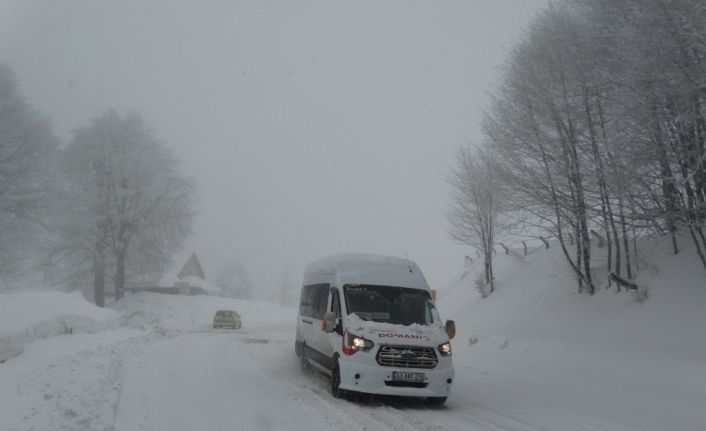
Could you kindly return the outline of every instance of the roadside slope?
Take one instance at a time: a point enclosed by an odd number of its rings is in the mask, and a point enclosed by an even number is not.
[[[456,320],[459,335],[454,344],[458,375],[454,392],[471,403],[509,415],[520,416],[530,422],[549,429],[583,429],[700,430],[706,423],[706,318],[706,290],[703,271],[691,249],[673,257],[659,240],[640,243],[640,268],[636,279],[648,295],[642,302],[635,293],[601,287],[594,297],[576,294],[576,284],[556,244],[549,250],[535,249],[527,257],[497,255],[497,291],[483,300],[474,289],[475,268],[471,267],[451,284],[439,291],[439,304],[444,317]],[[592,250],[599,259],[606,249],[596,249]]]

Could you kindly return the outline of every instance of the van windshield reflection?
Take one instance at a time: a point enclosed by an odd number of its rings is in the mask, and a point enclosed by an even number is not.
[[[344,285],[344,293],[348,314],[355,314],[363,320],[394,324],[407,325],[415,324],[426,325],[434,323],[433,310],[434,306],[428,291],[417,289],[390,286],[368,285]]]

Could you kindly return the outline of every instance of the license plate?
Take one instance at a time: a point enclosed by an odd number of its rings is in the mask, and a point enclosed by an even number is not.
[[[393,371],[392,375],[392,379],[396,381],[424,382],[425,378],[425,374],[418,372],[403,372]]]

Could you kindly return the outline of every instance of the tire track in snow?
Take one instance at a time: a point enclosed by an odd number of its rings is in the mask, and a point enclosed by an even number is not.
[[[426,431],[484,429],[500,429],[487,427],[485,422],[477,421],[479,428],[469,428],[469,422],[466,417],[457,416],[454,410],[447,408],[431,408],[423,400],[397,400],[391,401],[387,398],[363,396],[344,400],[334,399],[330,393],[328,376],[315,372],[306,374],[300,370],[298,359],[294,354],[291,327],[283,328],[276,332],[270,331],[258,335],[284,343],[265,347],[268,351],[266,355],[261,352],[252,352],[253,360],[265,356],[276,359],[269,361],[259,361],[258,365],[263,375],[269,375],[288,384],[288,390],[305,406],[320,406],[315,412],[326,423],[335,429],[348,430],[407,430]],[[448,421],[449,417],[455,417],[457,421]],[[518,428],[524,431],[528,428]]]

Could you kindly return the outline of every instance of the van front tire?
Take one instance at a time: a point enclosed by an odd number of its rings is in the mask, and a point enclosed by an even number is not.
[[[331,372],[331,392],[334,398],[345,398],[345,390],[340,388],[341,379],[340,374],[340,368],[338,363],[338,359],[336,357],[333,368]]]
[[[427,398],[428,403],[433,406],[440,406],[444,404],[447,400],[447,397],[431,397]]]
[[[309,373],[311,370],[311,366],[309,361],[309,357],[306,344],[302,344],[301,351],[300,360],[301,370],[305,373]]]

